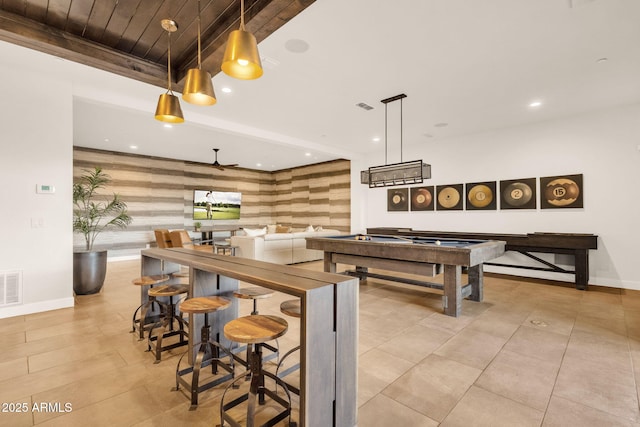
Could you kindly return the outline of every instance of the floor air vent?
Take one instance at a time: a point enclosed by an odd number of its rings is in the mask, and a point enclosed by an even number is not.
[[[0,273],[0,307],[3,306],[18,304],[22,303],[22,272],[18,271],[5,271]]]

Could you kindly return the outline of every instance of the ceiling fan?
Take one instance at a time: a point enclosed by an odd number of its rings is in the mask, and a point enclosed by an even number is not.
[[[218,169],[220,170],[224,170],[226,166],[227,167],[235,167],[239,165],[237,164],[231,164],[223,165],[218,162],[218,157],[217,157],[219,149],[218,148],[214,148],[213,150],[215,153],[215,160],[212,164],[213,167]]]

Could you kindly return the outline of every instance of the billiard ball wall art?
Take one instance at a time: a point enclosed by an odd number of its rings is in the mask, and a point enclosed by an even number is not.
[[[582,173],[575,175],[540,177],[541,209],[566,208],[583,208],[583,193],[582,189],[583,185]]]
[[[538,194],[536,184],[536,178],[523,178],[510,180],[477,182],[472,183],[388,189],[387,206],[387,211],[436,211],[483,210],[498,210],[498,199],[501,210],[522,209],[537,209]],[[540,206],[543,209],[574,208],[583,208],[583,175],[579,174],[539,177]]]

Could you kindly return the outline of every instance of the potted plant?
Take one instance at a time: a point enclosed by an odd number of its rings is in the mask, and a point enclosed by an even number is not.
[[[79,295],[93,294],[99,292],[103,286],[106,273],[107,259],[107,250],[94,251],[93,246],[98,235],[103,231],[109,228],[119,228],[124,229],[133,221],[127,212],[127,206],[116,193],[111,196],[100,195],[98,191],[104,188],[111,182],[111,177],[102,171],[101,167],[96,167],[92,170],[85,170],[83,175],[73,184],[73,231],[83,235],[85,242],[85,251],[74,251],[74,279],[73,284],[74,292]]]
[[[198,221],[197,221],[192,225],[194,225],[194,229],[196,232],[200,231],[201,227],[202,227],[202,223]]]

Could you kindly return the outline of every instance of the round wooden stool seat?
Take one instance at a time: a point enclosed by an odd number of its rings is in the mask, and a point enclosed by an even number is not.
[[[226,338],[232,341],[244,343],[263,343],[267,341],[273,340],[285,334],[288,328],[288,323],[282,318],[270,315],[251,315],[238,318],[227,323],[224,327],[224,334]]]
[[[208,297],[198,297],[187,299],[180,304],[180,309],[182,312],[191,314],[208,313],[226,309],[231,305],[231,301],[225,298],[214,296]]]
[[[149,286],[158,284],[169,280],[171,276],[165,275],[152,275],[148,276],[143,276],[132,280],[132,284],[139,286]]]
[[[274,292],[268,289],[262,287],[256,286],[258,287],[251,287],[239,289],[234,291],[233,294],[235,297],[245,299],[259,299],[268,298],[273,296]]]
[[[148,296],[159,297],[167,297],[174,296],[190,292],[189,291],[189,287],[185,285],[177,285],[173,284],[171,285],[161,285],[151,288],[148,292]]]
[[[280,311],[284,314],[288,315],[292,317],[301,318],[301,304],[299,299],[295,299],[293,300],[288,300],[281,303],[280,307]]]

